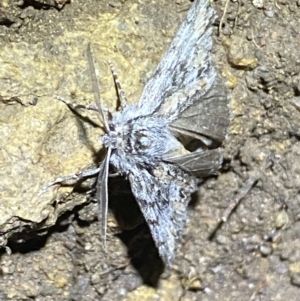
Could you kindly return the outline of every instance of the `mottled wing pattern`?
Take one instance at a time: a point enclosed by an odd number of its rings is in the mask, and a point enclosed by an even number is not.
[[[217,77],[214,84],[211,89],[190,107],[180,114],[177,119],[170,124],[170,128],[175,132],[198,139],[203,140],[202,137],[205,137],[211,140],[216,145],[221,145],[225,137],[230,120],[227,95],[225,87],[220,77]]]
[[[165,163],[161,163],[160,168],[160,174],[153,174],[159,170],[151,170],[151,172],[146,169],[137,167],[133,168],[129,176],[132,191],[137,201],[151,232],[154,241],[157,247],[162,260],[169,266],[173,259],[176,240],[180,235],[186,220],[186,208],[190,198],[190,194],[196,190],[197,184],[197,180],[187,175],[177,167]]]
[[[176,118],[177,115],[209,90],[215,79],[216,73],[210,62],[210,53],[212,46],[212,40],[211,36],[212,30],[211,25],[214,19],[214,11],[209,5],[209,0],[196,0],[189,11],[187,17],[179,29],[168,50],[165,54],[158,67],[146,85],[143,92],[138,106],[140,115],[148,115],[156,112],[161,115],[165,115],[172,119]]]

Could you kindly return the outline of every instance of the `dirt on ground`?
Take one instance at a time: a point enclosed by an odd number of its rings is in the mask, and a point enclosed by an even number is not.
[[[218,176],[210,178],[201,185],[196,199],[191,202],[183,237],[176,250],[176,259],[171,268],[164,268],[148,231],[143,224],[137,227],[141,218],[138,208],[126,185],[116,178],[110,185],[110,211],[108,219],[107,253],[103,251],[97,219],[97,203],[87,192],[94,182],[92,178],[78,186],[53,187],[38,196],[41,186],[58,177],[74,173],[96,165],[99,160],[99,136],[103,133],[97,113],[83,111],[79,117],[54,96],[58,95],[82,104],[92,103],[93,97],[86,54],[87,43],[92,43],[101,81],[102,99],[110,112],[116,108],[117,101],[114,85],[107,61],[113,62],[123,88],[130,103],[137,102],[146,83],[169,45],[191,4],[188,0],[167,1],[107,0],[66,1],[62,0],[26,0],[20,1],[0,0],[0,242],[0,300],[60,300],[177,300],[268,301],[299,300],[300,270],[300,1],[293,0],[216,1],[212,3],[218,15],[213,32],[214,43],[213,52],[215,62],[231,95],[230,105],[232,118],[225,145],[225,159],[223,167]],[[227,207],[248,180],[254,179],[252,188],[224,223],[219,221]]]

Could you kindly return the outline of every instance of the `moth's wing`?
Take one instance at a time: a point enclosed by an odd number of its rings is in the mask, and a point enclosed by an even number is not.
[[[147,223],[150,229],[154,241],[158,249],[160,256],[166,265],[170,265],[174,257],[176,239],[180,236],[182,230],[186,219],[186,215],[187,205],[190,198],[190,194],[196,190],[196,182],[192,179],[186,179],[185,186],[180,185],[182,178],[180,182],[177,177],[157,177],[145,169],[136,167],[132,171],[129,177],[132,191]],[[169,165],[165,164],[166,168]],[[178,167],[179,172],[182,174]]]
[[[170,125],[171,130],[177,135],[181,135],[202,141],[202,143],[206,145],[208,149],[202,150],[201,152],[197,151],[181,156],[180,156],[166,160],[175,164],[185,171],[193,175],[201,178],[216,174],[220,168],[223,160],[223,148],[215,148],[221,145],[226,135],[226,131],[230,120],[227,94],[226,89],[222,82],[220,77],[217,77],[215,83],[205,95],[201,97],[201,100],[195,103],[180,114],[177,119],[173,121]]]
[[[96,198],[98,202],[98,218],[100,222],[101,226],[100,231],[101,237],[103,244],[105,250],[106,248],[106,238],[107,224],[108,202],[108,183],[109,163],[111,151],[109,147],[108,150],[107,154],[105,158],[102,162],[101,164],[96,186],[97,190],[96,191]]]
[[[208,150],[204,150],[200,152],[193,152],[186,155],[176,157],[167,159],[168,162],[175,164],[185,171],[191,174],[200,178],[204,178],[212,175],[216,175],[221,166],[223,159],[223,148],[218,148],[216,149]]]
[[[228,99],[225,87],[221,79],[218,75],[216,81],[209,91],[206,92],[201,98],[201,100],[194,102],[194,104],[181,113],[170,125],[170,127],[175,133],[195,138],[203,141],[208,147],[212,144],[220,146],[225,138],[230,119],[228,103]]]
[[[168,50],[165,54],[153,75],[147,83],[143,91],[138,107],[139,115],[146,115],[156,113],[175,118],[177,114],[189,106],[195,101],[195,96],[200,97],[210,88],[214,81],[216,74],[215,70],[211,64],[212,30],[211,25],[215,17],[214,10],[209,6],[210,0],[196,0],[190,9],[185,20],[179,29]]]

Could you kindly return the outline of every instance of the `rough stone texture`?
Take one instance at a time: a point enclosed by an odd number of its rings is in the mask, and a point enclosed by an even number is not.
[[[220,71],[232,92],[231,106],[233,118],[225,148],[229,162],[219,177],[210,179],[201,186],[198,200],[192,203],[182,243],[177,250],[177,258],[172,269],[162,272],[161,264],[151,243],[143,245],[140,238],[149,236],[142,227],[121,232],[122,217],[109,217],[108,250],[106,254],[102,250],[96,218],[96,204],[79,191],[72,193],[72,187],[55,187],[38,197],[40,187],[58,176],[76,172],[96,164],[100,147],[97,139],[103,131],[77,117],[63,104],[52,96],[59,95],[80,103],[92,103],[92,97],[88,66],[85,52],[88,42],[92,43],[99,70],[103,100],[110,111],[116,107],[116,96],[112,79],[106,60],[112,61],[118,72],[120,80],[130,102],[137,102],[145,83],[153,71],[185,16],[190,3],[186,1],[120,1],[116,0],[96,1],[16,1],[0,0],[0,178],[0,223],[1,245],[8,245],[13,254],[2,253],[0,260],[0,300],[179,300],[298,300],[300,281],[300,236],[299,232],[300,202],[299,192],[300,182],[300,1],[240,1],[229,2],[220,36],[217,29],[226,1],[216,1],[214,5],[219,15],[214,32],[214,52]],[[274,164],[264,172],[262,178],[240,204],[229,220],[215,231],[220,217],[235,193],[249,177],[257,174],[267,155],[274,155]],[[139,219],[134,202],[118,184],[112,192],[118,200],[111,205],[116,215],[124,214],[123,218],[132,221],[131,229]],[[97,115],[91,113],[81,113],[98,123]],[[158,286],[150,287],[142,281]],[[90,187],[92,180],[84,184]]]

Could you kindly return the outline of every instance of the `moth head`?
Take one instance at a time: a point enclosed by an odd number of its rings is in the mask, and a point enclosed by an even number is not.
[[[106,148],[110,148],[114,149],[117,148],[118,138],[118,133],[114,131],[110,131],[109,133],[105,134],[101,137],[100,138],[100,143],[102,143]]]
[[[101,137],[100,138],[100,143],[101,143],[107,148],[115,149],[120,148],[122,148],[124,144],[124,138],[123,140],[124,133],[123,126],[116,126],[115,124],[111,123],[109,123],[109,130]]]

